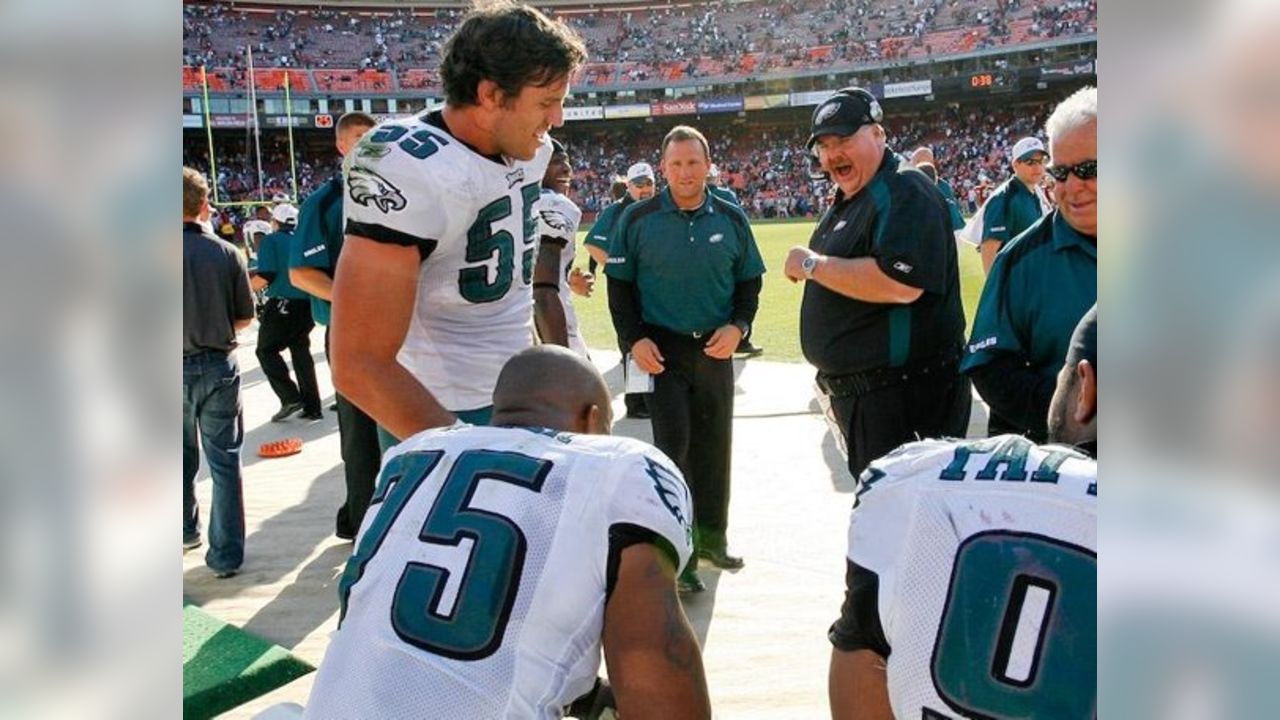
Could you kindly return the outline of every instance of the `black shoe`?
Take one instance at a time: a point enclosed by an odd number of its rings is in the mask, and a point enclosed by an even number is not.
[[[312,411],[304,411],[299,417],[304,420],[313,421],[322,420],[324,416],[320,410],[316,410]]]
[[[629,409],[626,414],[626,417],[632,419],[651,419],[651,412],[646,408],[637,408],[635,409]]]
[[[239,568],[234,569],[218,570],[214,570],[214,577],[218,579],[225,579],[233,577],[239,574]]]
[[[758,356],[764,352],[764,348],[755,346],[750,342],[746,340],[742,340],[735,351],[735,354],[744,355],[750,357]]]
[[[575,700],[572,704],[563,710],[566,717],[581,718],[581,720],[600,720],[604,715],[604,710],[611,710],[615,712],[608,717],[616,717],[617,704],[608,681],[597,677],[595,685],[591,691]]]
[[[300,413],[304,411],[304,405],[300,401],[283,405],[279,411],[271,417],[271,422],[281,422],[296,414]]]
[[[691,566],[680,573],[677,579],[677,588],[679,593],[685,594],[701,592],[705,591],[706,586],[697,573]]]
[[[335,400],[335,402],[329,405],[328,410],[332,412],[336,412],[338,409],[338,404]]]
[[[201,536],[197,535],[190,538],[184,538],[182,546],[184,553],[189,550],[197,549],[202,546],[202,541]]]
[[[730,555],[726,548],[711,549],[713,548],[699,548],[696,555],[700,558],[706,559],[718,568],[728,570],[734,570],[741,569],[745,564],[742,557]]]

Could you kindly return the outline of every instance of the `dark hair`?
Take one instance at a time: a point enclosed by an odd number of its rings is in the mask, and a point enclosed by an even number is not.
[[[627,182],[625,178],[615,177],[612,181],[610,188],[610,196],[614,201],[621,200],[627,193]]]
[[[335,126],[335,133],[339,134],[353,127],[371,128],[377,126],[377,122],[370,114],[358,111],[344,113],[338,120]]]
[[[690,126],[682,125],[678,125],[670,130],[663,139],[661,146],[661,153],[665,158],[665,152],[669,144],[675,141],[696,140],[701,144],[706,160],[710,162],[709,144],[705,136],[698,130]]]
[[[527,84],[542,88],[570,75],[586,58],[586,47],[577,33],[559,21],[554,21],[532,7],[503,1],[472,11],[445,44],[440,70],[447,103],[454,106],[475,105],[478,100],[477,91],[480,81],[487,79],[497,84],[506,98],[515,98]]]

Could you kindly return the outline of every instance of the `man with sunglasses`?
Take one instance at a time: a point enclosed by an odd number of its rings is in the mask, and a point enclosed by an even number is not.
[[[979,249],[982,256],[984,272],[988,274],[997,254],[1003,246],[1023,232],[1053,209],[1041,185],[1049,156],[1042,142],[1036,137],[1025,137],[1015,143],[1011,152],[1011,166],[1014,174],[991,194],[982,209],[982,231]]]
[[[1085,87],[1059,104],[1045,124],[1052,164],[1046,170],[1056,181],[1052,192],[1057,208],[1007,244],[995,259],[983,290],[961,371],[969,375],[990,410],[989,434],[1019,433],[1041,443],[1046,440],[1046,419],[1058,367],[1077,322],[1097,300],[1097,88]]]

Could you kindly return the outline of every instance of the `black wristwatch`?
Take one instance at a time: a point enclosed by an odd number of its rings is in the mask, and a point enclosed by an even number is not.
[[[745,337],[749,334],[751,326],[750,324],[744,320],[734,320],[732,324],[739,329],[743,337]]]

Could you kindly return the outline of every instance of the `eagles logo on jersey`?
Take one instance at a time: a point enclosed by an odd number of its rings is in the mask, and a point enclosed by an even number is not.
[[[374,205],[384,213],[403,210],[407,205],[407,201],[401,191],[380,175],[364,167],[352,166],[347,174],[347,183],[352,200],[364,206]]]

